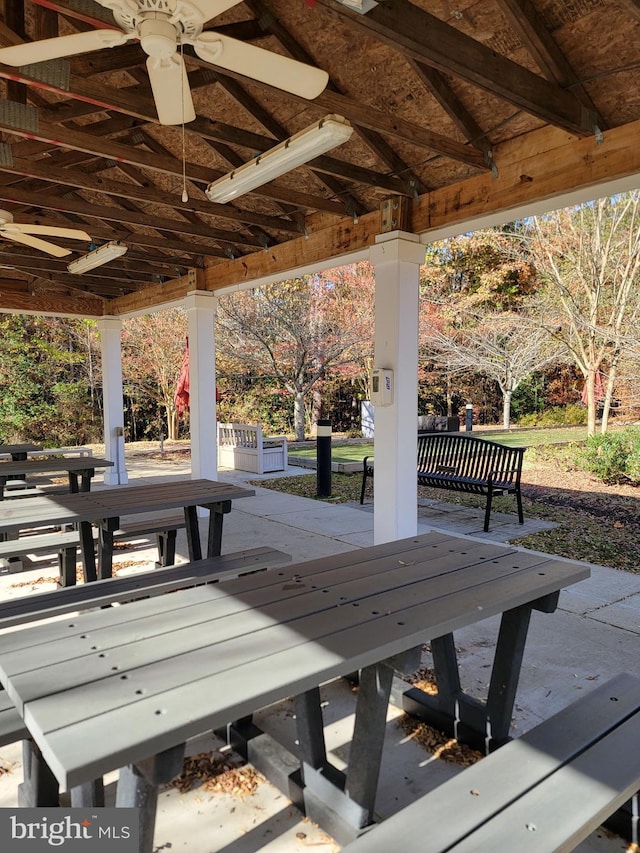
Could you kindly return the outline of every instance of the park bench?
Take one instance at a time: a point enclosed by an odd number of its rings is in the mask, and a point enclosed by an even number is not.
[[[484,531],[488,531],[493,495],[514,494],[516,498],[519,524],[524,523],[520,482],[524,448],[512,447],[462,434],[451,434],[436,433],[419,435],[417,441],[417,479],[419,485],[486,496]],[[368,455],[363,462],[363,474],[360,501],[363,505],[367,479],[374,474],[374,458]]]
[[[259,474],[287,470],[287,440],[285,436],[274,436],[264,437],[261,426],[257,425],[233,423],[220,423],[218,427],[218,464],[222,467],[252,472]]]
[[[640,734],[640,679],[623,673],[584,696],[522,736],[510,742],[371,829],[346,848],[346,853],[388,853],[392,850],[427,850],[431,853],[494,853],[511,850],[521,853],[547,853],[572,850],[640,790],[640,766],[636,747]]]
[[[75,582],[77,550],[80,544],[80,531],[73,530],[31,535],[0,543],[0,559],[11,560],[30,554],[41,554],[58,553],[61,586],[72,586]],[[158,552],[157,566],[163,567],[171,565],[175,562],[175,547],[177,531],[185,527],[184,515],[122,524],[114,533],[114,541],[125,541],[129,539],[156,536]],[[9,563],[0,569],[0,575],[22,570],[22,563]]]

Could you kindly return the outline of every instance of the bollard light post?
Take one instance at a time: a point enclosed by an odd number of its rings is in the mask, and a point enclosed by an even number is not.
[[[332,432],[331,421],[326,419],[319,419],[317,422],[317,447],[316,460],[317,482],[317,497],[330,497],[332,492],[331,451],[331,438]]]
[[[471,402],[467,402],[465,409],[465,429],[468,433],[472,431],[473,421],[473,405]]]

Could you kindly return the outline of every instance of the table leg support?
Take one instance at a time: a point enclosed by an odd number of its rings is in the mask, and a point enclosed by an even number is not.
[[[95,553],[92,526],[90,522],[80,522],[78,526],[79,530],[80,542],[84,579],[85,583],[97,580]]]
[[[101,778],[83,784],[70,789],[70,801],[71,807],[76,808],[104,807],[105,803],[104,786],[103,779]]]
[[[430,641],[438,690],[437,696],[431,696],[396,680],[392,689],[392,701],[408,713],[486,754],[508,741],[516,694],[532,609],[550,613],[557,607],[557,594],[503,612],[496,646],[487,700],[483,702],[465,693],[461,686],[453,634],[448,634]]]
[[[116,796],[116,807],[133,807],[139,810],[140,831],[139,844],[139,853],[153,853],[153,841],[158,794],[158,786],[168,782],[182,772],[185,748],[183,744],[120,770]]]
[[[113,565],[113,532],[119,528],[120,518],[112,518],[102,519],[99,523],[98,554],[98,572],[100,580],[112,577]]]
[[[202,559],[202,551],[199,533],[199,528],[197,512],[197,507],[193,506],[184,507],[188,553],[190,561],[198,560]]]
[[[207,549],[207,557],[219,556],[221,551],[223,524],[224,515],[230,512],[232,504],[230,500],[216,503],[208,506],[210,514],[209,525]]]
[[[380,663],[361,670],[360,674],[354,730],[349,756],[349,763],[346,782],[346,794],[362,808],[362,822],[358,828],[362,828],[373,822],[374,808],[383,749],[389,699],[394,673],[392,668],[384,663]]]
[[[18,786],[18,803],[20,807],[59,807],[59,793],[58,782],[43,758],[39,748],[32,740],[24,740],[23,745],[23,783]]]

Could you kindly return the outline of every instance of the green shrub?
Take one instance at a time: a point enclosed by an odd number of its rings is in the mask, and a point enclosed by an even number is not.
[[[551,407],[542,412],[524,415],[517,420],[518,426],[525,427],[576,426],[585,424],[587,420],[587,411],[585,407],[578,404],[570,404],[566,406]]]
[[[640,429],[631,427],[623,430],[595,436],[588,438],[584,446],[576,455],[576,462],[584,469],[591,472],[607,483],[630,482],[640,485]]]

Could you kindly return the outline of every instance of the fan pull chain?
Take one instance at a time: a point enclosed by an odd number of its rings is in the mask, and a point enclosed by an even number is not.
[[[188,202],[189,198],[187,190],[186,179],[186,146],[185,137],[184,106],[184,77],[181,92],[182,126],[182,194],[181,199],[183,203]],[[184,63],[184,46],[181,42],[180,46],[180,50],[182,62],[182,74],[186,76],[186,67]]]

